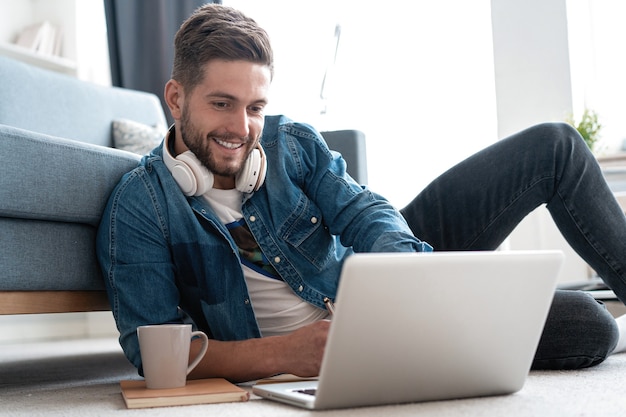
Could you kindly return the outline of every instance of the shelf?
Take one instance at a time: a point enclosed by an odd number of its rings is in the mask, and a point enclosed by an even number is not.
[[[73,61],[62,57],[42,55],[20,46],[4,42],[0,42],[0,54],[29,64],[44,68],[76,77],[77,75],[77,64]]]

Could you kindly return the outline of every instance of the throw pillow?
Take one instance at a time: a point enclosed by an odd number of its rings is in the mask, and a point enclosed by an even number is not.
[[[114,147],[120,149],[143,155],[147,154],[154,148],[159,145],[168,129],[163,126],[150,126],[130,120],[124,119],[117,119],[112,122],[113,142]]]

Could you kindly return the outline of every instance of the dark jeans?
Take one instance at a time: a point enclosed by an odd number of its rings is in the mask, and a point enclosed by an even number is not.
[[[561,233],[578,254],[601,276],[622,302],[626,302],[626,218],[609,189],[594,157],[576,131],[567,124],[555,123],[535,126],[494,144],[450,169],[435,180],[401,211],[415,235],[433,246],[437,250],[495,250],[524,217],[541,204],[545,203]],[[603,305],[584,293],[572,291],[556,291],[548,319],[533,364],[533,368],[568,369],[589,366],[602,362],[612,351],[617,343],[618,333],[616,323]]]

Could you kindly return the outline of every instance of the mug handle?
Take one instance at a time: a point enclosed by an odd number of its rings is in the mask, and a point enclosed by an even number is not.
[[[196,357],[188,366],[187,371],[187,375],[197,366],[205,355],[207,351],[208,347],[208,337],[204,332],[200,331],[193,331],[191,334],[191,338],[195,337],[199,337],[203,340],[202,342],[202,346],[201,350]]]

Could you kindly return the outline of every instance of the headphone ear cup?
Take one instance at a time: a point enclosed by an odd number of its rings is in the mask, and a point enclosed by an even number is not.
[[[169,145],[169,138],[170,132],[168,132],[163,145],[163,159],[165,164],[182,192],[187,196],[193,196],[197,189],[197,183],[193,172],[185,162],[174,158],[170,152]]]
[[[203,194],[210,190],[213,186],[214,180],[213,174],[206,168],[202,164],[191,151],[185,151],[177,156],[176,159],[177,165],[186,167],[176,171],[176,175],[173,171],[174,177],[183,191],[188,196],[198,196]],[[183,189],[183,185],[188,186]],[[179,181],[178,176],[182,179]],[[184,174],[180,171],[184,171]]]
[[[241,171],[236,178],[236,189],[244,193],[250,193],[259,189],[262,185],[264,181],[266,173],[266,160],[264,150],[259,143],[256,148],[251,151]]]
[[[191,170],[183,163],[179,162],[175,162],[173,166],[169,168],[172,175],[179,187],[186,196],[193,196],[197,189],[197,185],[195,179]]]

